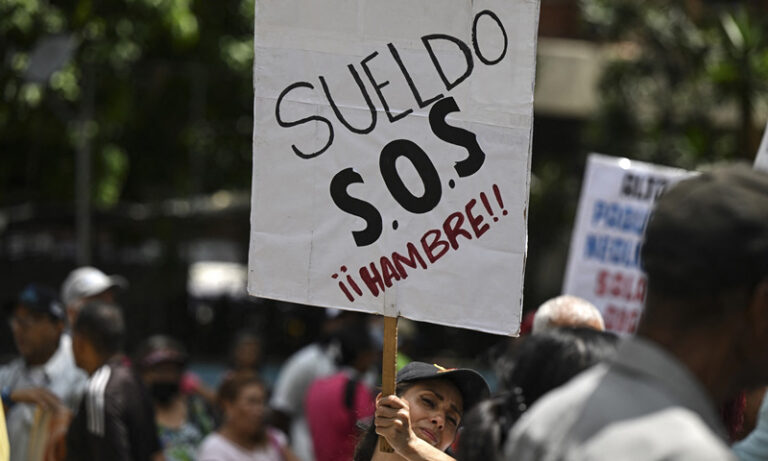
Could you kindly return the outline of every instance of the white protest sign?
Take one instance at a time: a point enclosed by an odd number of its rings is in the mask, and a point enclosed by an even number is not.
[[[519,330],[525,255],[536,42],[539,2],[531,0],[256,0],[254,100],[254,154],[248,291],[252,295],[314,305],[375,313],[511,335]]]
[[[644,304],[647,280],[640,266],[640,252],[644,230],[655,199],[666,187],[693,174],[685,170],[654,165],[628,159],[592,154],[588,159],[573,231],[569,256],[563,288],[563,293],[583,298],[595,304],[603,315],[607,329],[619,333],[634,333]]]
[[[759,171],[768,172],[768,122],[764,131],[764,133],[758,151],[756,155],[753,167],[754,169]]]

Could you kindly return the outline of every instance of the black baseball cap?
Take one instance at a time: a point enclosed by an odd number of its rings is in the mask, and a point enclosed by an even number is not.
[[[64,310],[57,297],[56,291],[52,288],[44,285],[33,283],[26,286],[19,294],[15,304],[9,305],[11,311],[18,306],[23,306],[29,310],[37,313],[46,314],[57,320],[63,320],[65,316]]]
[[[709,296],[732,288],[753,286],[768,274],[768,175],[755,170],[744,164],[717,165],[698,175],[682,181],[665,191],[656,202],[646,229],[641,255],[642,266],[648,275],[650,289],[669,296],[692,297]]]
[[[445,368],[435,364],[414,361],[409,363],[398,372],[396,379],[397,383],[413,382],[430,379],[445,379],[453,383],[457,388],[462,396],[464,411],[465,413],[477,403],[488,397],[490,393],[488,385],[484,378],[477,372],[471,369],[459,368]]]
[[[136,362],[139,368],[146,369],[157,365],[166,364],[174,364],[182,367],[186,367],[189,358],[183,345],[176,340],[168,336],[162,335],[154,335],[145,340],[140,346]]]

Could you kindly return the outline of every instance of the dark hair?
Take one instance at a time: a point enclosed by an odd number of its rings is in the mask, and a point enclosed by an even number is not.
[[[136,355],[136,364],[139,369],[145,370],[159,364],[170,363],[178,364],[181,368],[185,368],[187,363],[188,357],[185,347],[178,341],[166,335],[154,335],[143,341],[138,347]]]
[[[370,461],[372,458],[378,445],[378,434],[376,434],[374,421],[371,421],[371,423],[364,431],[357,444],[353,458],[353,461]],[[409,382],[405,383],[397,383],[395,394],[400,396],[411,387],[413,386],[414,382]]]
[[[615,334],[584,328],[558,328],[527,336],[499,372],[502,391],[499,395],[480,403],[467,414],[459,443],[458,460],[465,461],[480,459],[493,461],[501,458],[500,453],[509,431],[521,414],[544,394],[564,384],[579,373],[614,354],[618,338]]]
[[[500,451],[506,441],[509,432],[512,426],[526,409],[520,389],[516,388],[511,391],[503,393],[485,400],[474,407],[465,417],[457,451],[456,458],[461,461],[479,460],[488,461],[501,461],[503,458]]]
[[[222,407],[224,402],[234,402],[238,397],[243,388],[249,385],[258,385],[265,389],[264,383],[256,373],[251,371],[240,371],[227,374],[223,379],[217,391],[217,401]]]
[[[719,411],[723,425],[728,432],[730,442],[733,443],[739,440],[739,436],[743,430],[745,417],[746,403],[746,391],[741,391],[720,405]]]
[[[98,301],[88,303],[81,309],[73,326],[73,332],[82,336],[101,354],[105,356],[110,356],[122,350],[125,333],[124,319],[120,308],[115,305]]]
[[[614,354],[618,338],[615,334],[584,328],[558,328],[553,330],[529,336],[525,339],[515,352],[513,359],[508,363],[500,378],[502,388],[508,390],[520,388],[525,404],[529,407],[545,393],[564,384],[582,371],[601,361],[610,357]]]
[[[373,339],[367,327],[367,325],[361,322],[354,322],[338,333],[337,338],[340,348],[340,353],[337,360],[339,365],[346,366],[354,366],[355,362],[362,353],[371,351],[375,348]]]

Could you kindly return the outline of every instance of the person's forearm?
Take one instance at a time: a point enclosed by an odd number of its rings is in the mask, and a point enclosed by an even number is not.
[[[453,457],[427,443],[427,442],[419,438],[415,438],[413,442],[409,443],[403,451],[398,453],[409,461],[456,461]]]
[[[296,455],[294,453],[289,447],[284,447],[282,451],[284,461],[300,461],[300,458]]]

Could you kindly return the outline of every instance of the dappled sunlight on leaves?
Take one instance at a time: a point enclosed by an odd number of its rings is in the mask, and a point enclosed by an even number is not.
[[[245,71],[251,69],[253,64],[254,51],[252,39],[239,40],[230,36],[225,36],[220,40],[220,45],[222,56],[227,64],[235,71]]]
[[[601,108],[590,129],[589,142],[594,150],[692,169],[698,164],[726,158],[751,159],[755,154],[765,114],[755,113],[766,96],[768,77],[768,16],[763,8],[743,2],[734,2],[716,7],[703,3],[693,11],[688,3],[679,1],[581,0],[588,29],[602,40],[634,43],[642,51],[629,59],[615,58],[607,63],[601,82]]]
[[[250,125],[252,89],[251,67],[254,0],[221,0],[214,2],[187,0],[117,0],[113,2],[78,0],[64,3],[33,0],[0,0],[0,42],[0,59],[6,71],[0,74],[0,150],[8,158],[0,175],[1,207],[35,198],[55,202],[72,202],[74,191],[75,152],[82,141],[88,142],[92,156],[93,173],[91,194],[97,206],[109,207],[122,200],[153,200],[231,188],[248,189],[250,182]],[[54,34],[72,42],[72,51],[48,69],[38,81],[29,78],[35,48]],[[32,168],[31,165],[56,165],[52,168]]]
[[[94,201],[96,206],[102,208],[108,208],[117,204],[120,197],[120,192],[128,172],[129,160],[125,152],[117,146],[113,144],[108,144],[101,150],[97,169],[99,170],[98,181],[95,188]]]
[[[64,68],[53,73],[50,80],[50,85],[53,90],[60,92],[63,98],[70,102],[75,101],[80,97],[80,88],[78,78],[76,72],[76,68],[70,64]]]
[[[43,90],[42,90],[41,86],[35,83],[27,83],[22,86],[20,93],[20,102],[25,105],[33,108],[40,104],[42,97]]]

